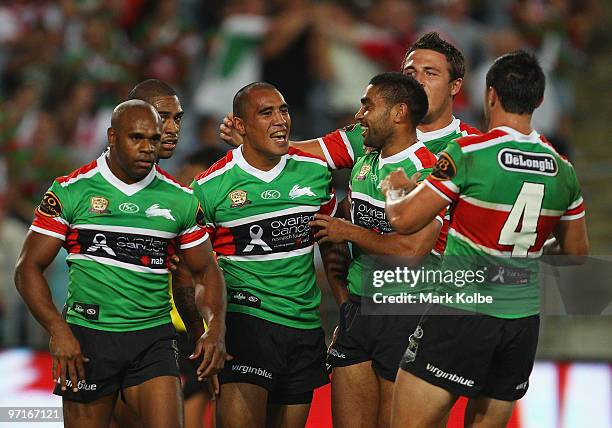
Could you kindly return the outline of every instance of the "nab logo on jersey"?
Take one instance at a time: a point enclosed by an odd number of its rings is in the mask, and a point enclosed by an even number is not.
[[[299,184],[295,184],[292,188],[289,193],[290,198],[293,199],[303,196],[317,196],[312,192],[311,187],[300,187]]]
[[[518,150],[508,149],[502,149],[498,155],[498,161],[502,168],[510,171],[525,172],[551,176],[557,175],[558,167],[555,159],[552,155],[544,153],[523,152]]]

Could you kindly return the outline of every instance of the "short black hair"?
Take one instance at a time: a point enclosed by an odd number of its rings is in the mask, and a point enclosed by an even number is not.
[[[450,82],[459,78],[463,78],[465,74],[465,60],[463,55],[460,50],[446,40],[442,39],[437,32],[429,32],[420,37],[407,51],[402,62],[402,72],[404,68],[409,54],[414,51],[420,49],[432,50],[444,55],[449,65]]]
[[[376,88],[389,107],[397,104],[404,103],[408,106],[411,121],[415,127],[423,120],[428,110],[428,98],[421,84],[412,77],[398,72],[386,72],[375,76],[370,80],[369,84]]]
[[[535,55],[524,50],[516,50],[498,58],[490,68],[486,76],[486,82],[487,88],[491,87],[495,90],[505,111],[509,113],[520,114],[531,114],[540,104],[544,96],[545,84],[545,75]]]
[[[147,79],[137,84],[128,94],[128,100],[139,99],[152,104],[151,102],[153,98],[165,96],[177,96],[176,91],[166,83],[157,79]]]
[[[255,89],[273,89],[279,91],[275,86],[269,83],[265,82],[254,82],[245,86],[238,90],[233,99],[233,115],[236,117],[244,117],[245,111],[245,106],[248,98],[248,94]]]

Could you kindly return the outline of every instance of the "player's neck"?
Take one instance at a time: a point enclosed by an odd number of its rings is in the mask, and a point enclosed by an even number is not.
[[[248,145],[242,144],[242,152],[244,160],[250,165],[255,168],[261,171],[268,171],[274,168],[281,160],[282,156],[275,155],[271,155],[263,153],[254,149]]]
[[[489,121],[488,130],[502,126],[506,126],[515,130],[522,134],[527,135],[531,134],[533,131],[531,124],[531,119],[532,115],[528,114],[524,115],[515,114],[503,112],[498,114],[492,115]]]
[[[137,179],[132,177],[119,165],[119,161],[117,159],[113,159],[113,156],[109,153],[105,157],[108,168],[113,175],[122,182],[129,185],[137,182],[143,179],[144,177]]]
[[[453,115],[452,108],[449,108],[437,117],[430,122],[426,123],[422,123],[417,127],[419,131],[424,132],[430,132],[437,131],[446,127],[451,124],[454,118]]]
[[[381,156],[382,158],[386,158],[392,156],[401,152],[409,147],[413,145],[417,142],[416,132],[402,134],[404,133],[398,133],[391,138],[389,140],[380,150]]]

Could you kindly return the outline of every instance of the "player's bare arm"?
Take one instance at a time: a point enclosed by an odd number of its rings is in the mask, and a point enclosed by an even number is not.
[[[78,380],[85,380],[85,370],[83,364],[89,361],[81,352],[80,344],[74,336],[68,325],[56,308],[53,303],[50,290],[47,282],[43,275],[44,271],[52,262],[60,250],[62,243],[60,239],[35,232],[29,230],[16,266],[15,275],[15,285],[33,315],[51,336],[49,346],[52,359],[52,375],[54,380],[58,380],[61,385],[62,390],[66,390],[66,380],[70,379],[74,392],[78,392]]]
[[[589,243],[586,226],[585,217],[568,221],[560,221],[553,233],[554,239],[548,240],[544,247],[544,254],[549,255],[554,255],[567,256],[555,261],[555,265],[559,260],[563,264],[582,264],[586,261],[586,257],[589,253]]]
[[[429,253],[436,243],[441,227],[441,222],[434,219],[422,229],[410,235],[403,235],[396,233],[380,234],[344,220],[323,215],[317,213],[312,223],[318,230],[314,236],[322,243],[333,242],[331,243],[351,242],[370,254],[394,256],[401,255],[408,258],[410,265],[418,266]]]
[[[196,371],[200,380],[217,373],[222,369],[226,360],[232,358],[226,354],[225,343],[226,290],[222,274],[214,259],[210,241],[208,240],[202,244],[182,251],[183,261],[180,265],[175,278],[180,287],[191,286],[195,287],[195,305],[206,322],[208,327],[206,331],[197,341],[194,352],[190,358],[195,359],[203,354],[203,360]],[[189,272],[182,271],[183,265]]]
[[[234,118],[233,113],[228,113],[219,126],[221,140],[234,147],[240,146],[243,142],[242,136],[237,132],[233,122]],[[289,145],[310,154],[323,158],[324,154],[317,139],[310,139],[312,140],[296,141],[289,141]]]
[[[195,288],[191,276],[181,281],[172,280],[172,293],[175,305],[179,314],[185,325],[186,331],[190,342],[195,343],[204,333],[204,326],[202,317],[199,312],[195,302]],[[180,260],[179,256],[173,255],[172,266],[170,269],[174,272],[173,278],[182,273],[177,271]]]

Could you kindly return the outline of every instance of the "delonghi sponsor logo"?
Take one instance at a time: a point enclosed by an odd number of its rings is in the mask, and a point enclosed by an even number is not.
[[[264,369],[259,368],[245,365],[232,364],[232,371],[236,371],[245,374],[253,374],[270,379],[273,378],[272,374]]]
[[[277,190],[272,189],[270,190],[266,190],[261,193],[261,198],[264,199],[268,200],[269,199],[279,199],[281,195],[281,193]]]
[[[465,386],[472,387],[474,386],[474,380],[466,379],[462,377],[452,373],[447,373],[436,367],[428,363],[426,369],[434,374],[436,378],[442,378]]]
[[[502,149],[498,154],[498,162],[504,169],[512,171],[533,173],[538,174],[552,176],[556,175],[558,171],[557,163],[555,159],[552,155],[544,153],[538,153],[524,152],[512,149]]]
[[[139,206],[133,203],[129,202],[125,202],[119,205],[119,210],[125,213],[131,214],[138,213],[140,209]]]

